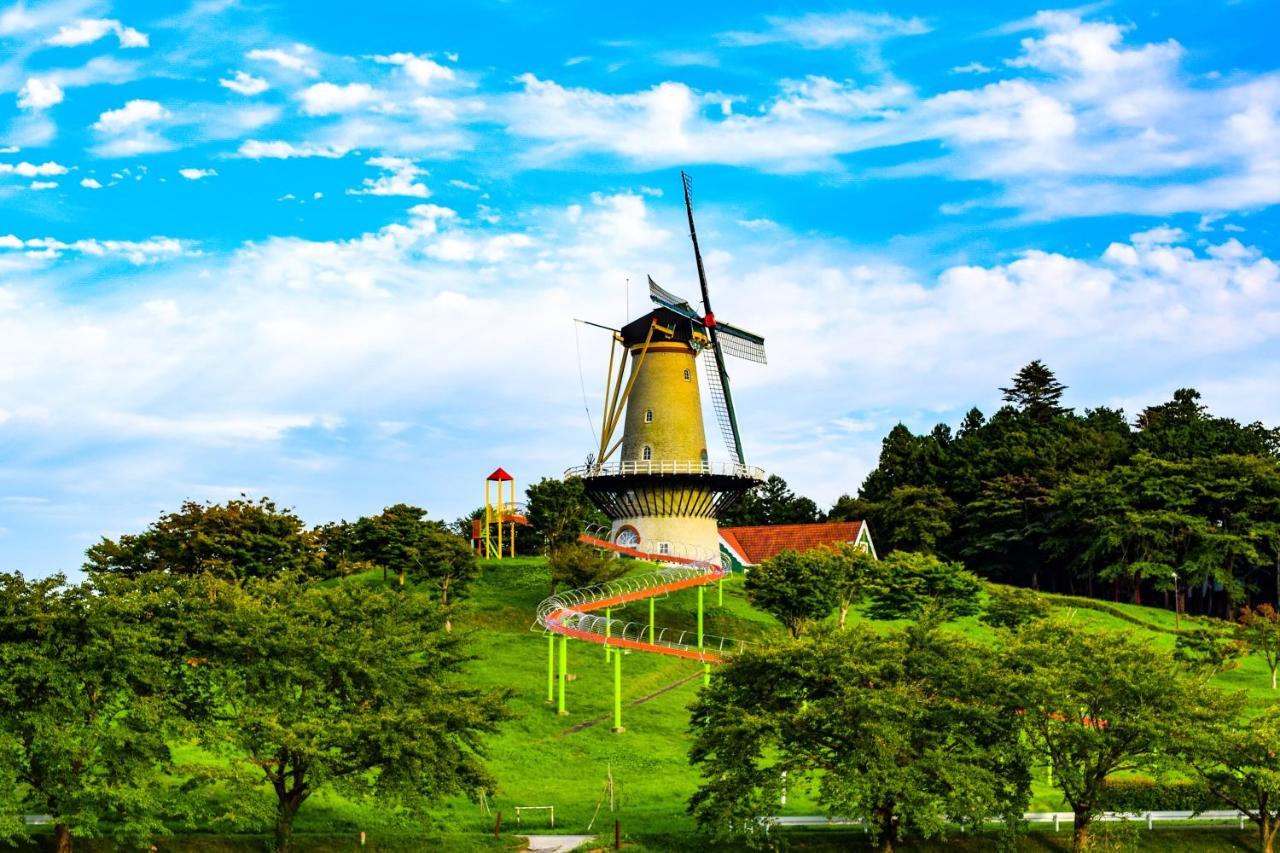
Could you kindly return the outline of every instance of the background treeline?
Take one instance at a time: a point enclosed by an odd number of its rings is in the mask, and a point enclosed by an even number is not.
[[[1169,402],[1146,407],[1131,424],[1122,411],[1101,406],[1078,413],[1061,405],[1064,385],[1038,360],[1024,367],[1003,391],[1006,404],[989,419],[973,408],[956,431],[941,423],[926,435],[915,435],[900,423],[885,437],[878,467],[867,476],[856,498],[842,497],[828,515],[832,518],[867,518],[882,553],[898,549],[934,552],[991,579],[1036,588],[1171,606],[1175,572],[1186,606],[1193,612],[1228,616],[1235,607],[1252,599],[1275,600],[1280,578],[1280,430],[1211,415],[1194,389],[1179,389]]]

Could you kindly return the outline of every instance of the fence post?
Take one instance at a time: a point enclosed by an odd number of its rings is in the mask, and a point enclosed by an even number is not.
[[[620,819],[615,819],[615,850],[621,850]]]
[[[495,838],[499,837],[500,835],[502,823],[502,812],[500,810],[496,812],[496,817],[494,831]]]

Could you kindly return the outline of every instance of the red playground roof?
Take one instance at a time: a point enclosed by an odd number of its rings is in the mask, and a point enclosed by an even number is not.
[[[757,564],[785,550],[803,552],[814,548],[857,542],[863,523],[859,521],[823,523],[719,528],[719,535],[749,564]]]
[[[487,477],[487,481],[509,481],[514,480],[512,476],[506,472],[503,468],[499,467]]]

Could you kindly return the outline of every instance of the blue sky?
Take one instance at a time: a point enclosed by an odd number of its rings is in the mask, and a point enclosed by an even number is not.
[[[316,523],[412,501],[449,520],[481,501],[484,474],[501,464],[525,483],[582,462],[598,419],[607,341],[572,318],[618,323],[641,310],[645,275],[687,295],[698,288],[680,210],[679,169],[694,173],[699,224],[718,316],[767,336],[770,365],[735,365],[734,384],[748,457],[825,504],[856,488],[897,420],[919,429],[999,404],[998,387],[1026,361],[1043,357],[1061,376],[1072,404],[1139,408],[1193,384],[1219,414],[1280,423],[1280,244],[1280,73],[1274,48],[1280,10],[1266,2],[1101,3],[1066,9],[1037,3],[884,5],[459,3],[289,4],[208,0],[187,5],[73,1],[0,7],[0,570],[73,571],[96,538],[137,530],[183,500],[268,494]]]

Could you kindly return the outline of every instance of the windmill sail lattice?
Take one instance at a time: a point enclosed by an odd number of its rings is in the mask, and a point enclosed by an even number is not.
[[[725,445],[733,461],[741,465],[743,461],[738,455],[732,423],[723,387],[721,383],[713,351],[707,348],[702,354],[709,395]]]

